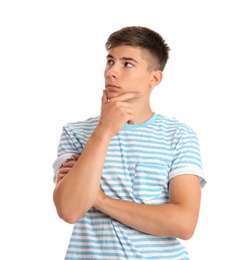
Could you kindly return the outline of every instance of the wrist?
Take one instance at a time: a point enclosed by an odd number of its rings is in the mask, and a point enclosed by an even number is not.
[[[95,201],[94,206],[93,204],[94,208],[96,208],[98,210],[103,212],[105,208],[105,204],[109,198],[102,192],[100,192]]]
[[[100,138],[104,140],[110,141],[114,134],[112,134],[112,132],[107,129],[103,124],[99,122],[95,129],[93,133],[94,134]]]

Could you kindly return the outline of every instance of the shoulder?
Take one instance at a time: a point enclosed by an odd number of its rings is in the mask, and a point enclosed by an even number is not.
[[[92,117],[82,121],[78,121],[66,123],[63,127],[64,130],[72,132],[72,131],[74,132],[80,130],[91,130],[96,127],[97,124],[99,120],[99,116],[95,117]]]
[[[158,114],[158,117],[156,121],[158,124],[172,132],[178,134],[178,133],[181,134],[181,133],[184,134],[184,133],[189,134],[195,134],[195,131],[189,126],[183,122],[179,121],[178,119],[174,118],[167,117],[160,114]]]

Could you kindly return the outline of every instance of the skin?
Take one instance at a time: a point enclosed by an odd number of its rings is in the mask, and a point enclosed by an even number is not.
[[[152,91],[162,80],[162,71],[148,71],[148,63],[140,49],[128,46],[119,46],[108,51],[106,68],[104,72],[105,84],[105,89],[103,92],[100,120],[87,143],[81,155],[77,156],[63,164],[59,171],[53,196],[54,202],[59,216],[69,223],[74,223],[92,207],[97,209],[128,226],[143,232],[158,236],[171,236],[186,240],[191,238],[195,230],[197,224],[199,212],[201,196],[201,191],[198,177],[190,173],[178,176],[170,180],[169,185],[170,203],[161,205],[148,205],[117,199],[113,199],[106,196],[100,187],[100,181],[103,167],[108,147],[111,139],[117,132],[121,130],[126,123],[138,124],[147,120],[152,117],[153,113],[150,106],[150,95]]]

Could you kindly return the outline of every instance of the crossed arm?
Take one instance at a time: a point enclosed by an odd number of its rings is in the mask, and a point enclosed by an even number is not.
[[[67,222],[74,223],[92,207],[94,207],[104,213],[130,227],[143,232],[158,236],[171,236],[183,239],[190,239],[194,232],[198,219],[201,194],[199,180],[197,176],[190,174],[186,174],[175,177],[170,181],[169,185],[170,203],[162,205],[156,205],[140,204],[133,202],[117,199],[113,199],[106,196],[100,187],[100,178],[101,174],[97,174],[102,168],[94,165],[96,175],[91,174],[92,178],[88,177],[83,173],[82,166],[85,160],[76,155],[74,160],[70,160],[63,164],[58,173],[56,186],[54,194],[54,200],[59,216]],[[91,156],[88,155],[86,160],[90,162],[94,162],[93,155]]]
[[[171,236],[180,238],[185,240],[191,238],[194,232],[198,219],[201,194],[199,180],[197,176],[190,174],[185,174],[176,177],[171,180],[169,185],[170,199],[170,204],[156,205],[140,204],[133,202],[117,199],[113,199],[106,196],[103,192],[101,188],[99,188],[98,192],[92,206],[104,213],[130,227],[143,232],[158,236]],[[63,164],[58,174],[57,180],[58,184],[69,172],[76,162],[76,160],[71,160]],[[68,222],[73,223],[82,215],[80,213],[76,218]],[[72,209],[72,211],[77,209]]]
[[[109,116],[114,106],[114,116],[105,117],[105,109],[102,110],[102,115],[98,124],[80,156],[75,156],[75,160],[71,160],[63,164],[58,173],[55,190],[53,196],[58,215],[68,223],[74,223],[92,207],[97,209],[107,215],[136,230],[158,236],[170,236],[185,239],[190,239],[194,232],[197,224],[200,206],[201,192],[199,180],[197,176],[189,173],[172,178],[169,183],[170,204],[157,205],[139,204],[134,202],[117,199],[113,199],[106,196],[100,187],[100,181],[105,158],[111,137],[129,120],[133,119],[130,112],[130,108],[125,104],[125,108],[126,113],[120,108],[121,104],[117,105],[110,101],[107,109]],[[112,125],[112,131],[108,128]],[[109,123],[108,120],[115,120]],[[114,124],[117,128],[114,130]],[[117,110],[121,111],[120,115]],[[119,127],[117,122],[120,122]]]

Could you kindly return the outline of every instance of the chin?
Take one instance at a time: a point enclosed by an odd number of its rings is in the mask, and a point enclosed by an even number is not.
[[[107,94],[108,100],[109,100],[118,96],[118,94],[117,93],[109,92]]]

